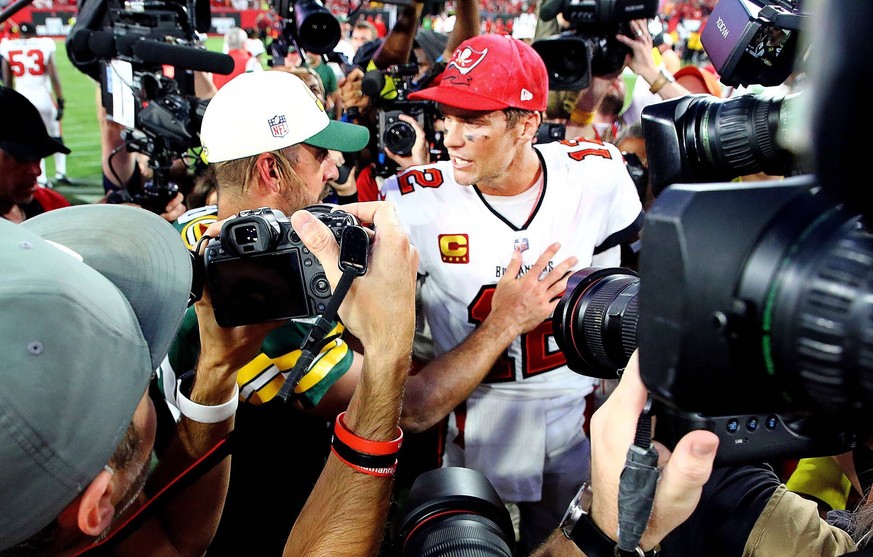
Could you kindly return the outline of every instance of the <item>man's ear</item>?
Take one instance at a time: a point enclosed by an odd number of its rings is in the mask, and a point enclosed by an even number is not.
[[[536,136],[539,126],[542,121],[542,115],[538,112],[531,112],[526,115],[522,121],[522,138],[524,142],[532,139]]]
[[[75,525],[85,534],[91,536],[97,536],[109,527],[115,514],[115,507],[111,500],[115,489],[112,481],[113,473],[104,469],[88,486],[82,494],[62,511],[58,518],[58,522],[62,528],[69,529]]]
[[[277,192],[279,189],[279,171],[277,167],[277,162],[273,154],[269,153],[263,153],[257,156],[256,164],[257,182],[253,187],[259,188],[259,191],[255,192],[259,197],[265,197]]]

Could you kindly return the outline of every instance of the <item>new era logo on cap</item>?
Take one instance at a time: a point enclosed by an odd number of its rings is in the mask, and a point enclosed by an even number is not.
[[[522,88],[520,95],[520,100],[523,101],[529,101],[533,99],[533,93],[526,89]]]

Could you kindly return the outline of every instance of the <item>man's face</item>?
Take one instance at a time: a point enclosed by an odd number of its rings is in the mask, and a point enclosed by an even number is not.
[[[156,440],[157,420],[154,404],[146,391],[134,413],[132,431],[127,434],[123,442],[128,444],[125,455],[126,461],[122,463],[112,463],[115,468],[115,479],[121,489],[117,500],[113,500],[116,510],[116,518],[121,519],[127,511],[138,507],[134,504],[141,496],[151,468],[151,454]]]
[[[20,161],[2,149],[0,149],[0,204],[21,204],[30,202],[37,187],[37,179],[40,174],[40,160],[30,161]]]
[[[350,42],[354,50],[356,51],[364,44],[375,39],[375,37],[370,29],[362,28],[355,28],[352,32]]]
[[[328,150],[304,144],[300,144],[297,150],[297,162],[292,165],[295,172],[303,183],[302,189],[298,184],[288,184],[284,190],[285,194],[282,201],[283,206],[278,208],[289,215],[298,209],[318,203],[323,199],[328,190],[328,182],[337,178],[338,174],[337,164]]]
[[[506,114],[502,111],[468,111],[441,105],[445,127],[444,143],[450,157],[456,182],[463,185],[475,185],[489,189],[493,186],[499,186],[510,171],[510,165],[517,154],[522,128],[521,123],[509,129]]]

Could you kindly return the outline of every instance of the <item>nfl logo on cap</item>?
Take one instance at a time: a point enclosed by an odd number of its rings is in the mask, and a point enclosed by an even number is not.
[[[285,115],[278,115],[268,120],[273,137],[277,137],[278,138],[283,137],[288,134],[289,129],[287,123]]]

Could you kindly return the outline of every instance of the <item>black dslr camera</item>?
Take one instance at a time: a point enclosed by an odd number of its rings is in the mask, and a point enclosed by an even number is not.
[[[223,224],[219,238],[210,240],[204,255],[205,278],[211,295],[217,323],[224,327],[314,316],[323,312],[332,293],[330,285],[319,261],[303,244],[282,211],[267,208],[243,211]],[[331,228],[340,245],[340,267],[352,266],[362,275],[367,265],[369,238],[356,217],[341,210],[332,210],[334,206],[323,204],[305,208]]]
[[[376,175],[384,177],[397,173],[398,167],[384,152],[386,148],[397,155],[406,156],[411,154],[416,138],[415,130],[410,124],[398,118],[402,113],[413,117],[424,131],[431,161],[444,160],[448,158],[443,142],[442,132],[436,130],[434,121],[441,117],[436,102],[423,100],[416,101],[408,99],[408,95],[416,90],[417,84],[413,81],[418,72],[418,65],[413,63],[388,66],[385,70],[372,70],[366,73],[362,81],[362,92],[373,99],[376,107],[376,140],[378,152],[376,157],[375,168]],[[393,83],[393,88],[385,86]]]

